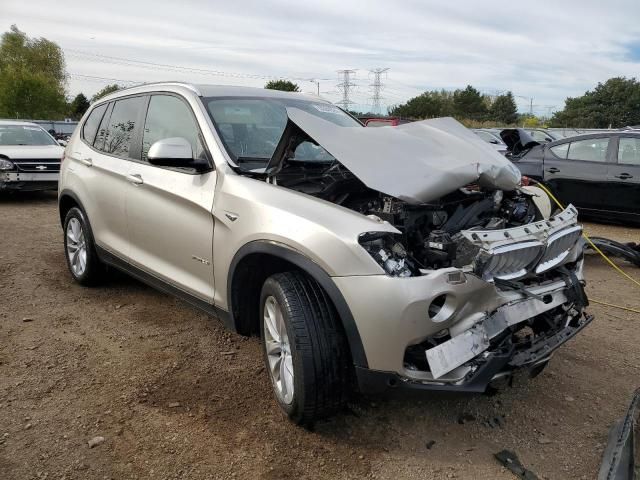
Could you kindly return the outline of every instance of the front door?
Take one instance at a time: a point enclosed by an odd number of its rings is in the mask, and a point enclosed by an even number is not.
[[[604,199],[607,195],[607,185],[603,180],[607,176],[610,137],[597,137],[595,138],[581,139],[556,145],[545,150],[543,176],[546,183],[563,204],[573,204],[580,210],[588,211],[601,209]]]
[[[130,244],[130,260],[133,265],[162,280],[204,301],[213,303],[213,223],[212,211],[216,177],[215,171],[210,168],[206,173],[200,173],[192,168],[176,168],[153,166],[146,161],[146,155],[151,145],[161,139],[180,137],[187,139],[191,144],[195,159],[199,159],[206,164],[211,165],[208,155],[202,144],[200,131],[190,106],[180,97],[167,94],[150,96],[143,134],[141,158],[131,166],[128,177],[130,181],[126,197],[127,220]]]

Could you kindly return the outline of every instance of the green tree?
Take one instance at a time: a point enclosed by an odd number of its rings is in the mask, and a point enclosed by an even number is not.
[[[83,93],[79,93],[72,101],[69,106],[69,113],[72,118],[79,120],[89,107],[90,103],[89,101]]]
[[[95,102],[101,98],[109,94],[117,91],[125,87],[123,87],[117,84],[111,84],[102,88],[102,89],[92,96],[91,101],[91,103]]]
[[[65,94],[66,78],[64,55],[58,45],[44,38],[30,38],[13,24],[9,31],[4,33],[0,41],[0,117],[54,119],[63,117],[67,109]]]
[[[489,109],[489,117],[493,120],[503,125],[511,125],[517,122],[518,117],[517,106],[514,98],[512,92],[508,91],[506,94],[497,96]]]
[[[282,80],[272,80],[266,83],[264,88],[267,89],[286,91],[293,92],[300,92],[299,87],[297,84],[290,81],[280,79]]]
[[[470,85],[469,85],[463,90],[457,89],[453,95],[453,104],[454,114],[458,119],[483,120],[486,118],[488,112],[487,105],[485,98],[481,95],[479,91]]]
[[[551,126],[563,127],[592,128],[618,128],[630,125],[640,124],[640,83],[635,78],[613,77],[603,83],[599,83],[593,91],[588,91],[582,96],[573,98],[569,97],[565,101],[565,106],[563,110],[555,113],[550,121]]]
[[[448,116],[453,114],[453,97],[451,93],[444,90],[439,91],[428,91],[410,99],[404,104],[393,106],[388,113],[393,116],[416,119],[421,119]]]

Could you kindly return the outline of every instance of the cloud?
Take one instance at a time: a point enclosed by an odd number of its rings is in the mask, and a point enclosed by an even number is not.
[[[3,0],[0,9],[0,28],[6,30],[14,22],[31,36],[43,36],[59,43],[65,50],[70,73],[135,81],[190,80],[199,83],[217,83],[262,86],[265,78],[245,78],[170,70],[105,59],[95,54],[218,71],[299,78],[321,78],[321,89],[328,98],[337,100],[338,68],[358,68],[353,98],[365,110],[371,98],[369,68],[389,67],[383,103],[399,103],[427,88],[455,89],[470,84],[487,92],[513,90],[523,110],[527,110],[532,97],[538,114],[562,107],[564,98],[580,94],[612,76],[634,76],[640,69],[640,4],[635,0],[617,0],[604,3],[567,0],[562,2],[540,1],[524,6],[510,2],[461,0],[454,2],[407,0],[392,2],[379,0],[302,2],[290,0],[260,1],[255,0],[155,2],[149,0],[108,2],[68,1],[58,5],[40,0]],[[68,92],[92,94],[104,85],[105,81],[71,76]],[[298,80],[305,91],[315,91],[315,83]]]

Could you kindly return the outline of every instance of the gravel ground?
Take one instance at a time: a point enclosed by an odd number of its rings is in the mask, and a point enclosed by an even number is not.
[[[594,305],[590,308],[597,318],[583,333],[558,351],[549,367],[536,379],[517,378],[494,395],[433,395],[410,399],[358,398],[345,413],[308,431],[289,424],[276,407],[262,363],[258,341],[226,332],[216,320],[122,275],[111,275],[102,288],[86,289],[71,282],[62,254],[62,236],[53,193],[0,197],[0,479],[196,479],[219,478],[298,479],[304,478],[501,479],[515,478],[495,461],[492,455],[505,447],[516,451],[524,464],[544,479],[594,479],[611,422],[622,414],[633,390],[640,384],[640,315]],[[640,299],[633,287],[595,256],[587,257],[588,294],[594,299],[640,308]],[[640,241],[640,230],[589,224],[588,232],[624,241]],[[639,279],[639,270],[626,264],[627,270]]]

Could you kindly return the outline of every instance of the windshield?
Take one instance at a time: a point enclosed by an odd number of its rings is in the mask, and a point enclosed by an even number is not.
[[[57,142],[45,131],[41,127],[28,125],[0,125],[0,145],[8,146],[13,145],[25,145],[32,146],[53,145],[57,145]]]
[[[359,122],[337,107],[327,103],[285,98],[225,97],[203,99],[216,128],[229,154],[238,163],[248,162],[253,163],[252,168],[259,168],[266,165],[271,158],[285,129],[288,120],[286,107],[294,107],[340,126],[349,127],[363,127]],[[335,159],[323,148],[308,141],[299,144],[290,160],[303,161],[331,162]]]

